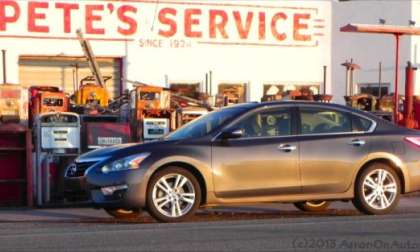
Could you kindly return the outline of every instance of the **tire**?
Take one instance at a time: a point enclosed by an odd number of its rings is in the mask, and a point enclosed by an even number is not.
[[[321,212],[326,210],[330,204],[330,202],[328,201],[306,201],[304,202],[298,202],[294,203],[295,207],[303,211],[308,212]]]
[[[111,216],[117,219],[125,219],[123,220],[131,219],[135,219],[139,217],[141,213],[142,212],[138,209],[131,209],[133,210],[125,209],[117,209],[105,208],[104,210]]]
[[[153,175],[149,183],[147,190],[147,207],[151,216],[162,222],[178,222],[186,220],[193,215],[200,205],[201,199],[201,188],[195,176],[185,169],[178,167],[167,167]]]
[[[386,214],[394,210],[397,205],[398,204],[401,192],[401,182],[399,177],[393,169],[387,165],[382,163],[374,163],[366,169],[359,175],[355,185],[355,196],[353,200],[353,204],[360,212],[371,215],[379,215]]]

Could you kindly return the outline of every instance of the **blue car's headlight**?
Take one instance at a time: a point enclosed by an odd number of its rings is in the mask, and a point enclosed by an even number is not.
[[[137,154],[126,157],[115,161],[109,164],[103,166],[101,169],[102,172],[105,173],[127,170],[128,170],[141,168],[140,167],[141,162],[147,158],[150,154],[151,153],[140,153],[142,154]]]

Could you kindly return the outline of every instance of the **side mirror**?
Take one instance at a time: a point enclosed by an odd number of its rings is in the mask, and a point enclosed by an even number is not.
[[[226,131],[225,131],[221,133],[221,139],[236,139],[241,137],[245,134],[244,133],[242,129],[231,129]]]

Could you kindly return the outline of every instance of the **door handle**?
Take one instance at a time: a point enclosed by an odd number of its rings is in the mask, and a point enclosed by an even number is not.
[[[278,146],[278,150],[280,150],[284,152],[290,152],[296,150],[297,148],[296,146],[287,144],[282,144]]]
[[[357,139],[353,140],[348,144],[355,146],[362,146],[366,144],[366,141]]]

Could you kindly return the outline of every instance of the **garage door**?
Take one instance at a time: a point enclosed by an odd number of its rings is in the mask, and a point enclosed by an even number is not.
[[[21,56],[19,59],[19,76],[20,82],[24,87],[37,86],[54,86],[59,87],[67,93],[69,94],[73,94],[75,89],[79,86],[80,80],[87,76],[91,76],[91,74],[88,63],[84,57],[64,57],[32,56]],[[103,76],[109,76],[112,78],[106,82],[106,86],[110,94],[113,98],[119,96],[121,80],[121,59],[117,58],[97,58],[101,71]]]

